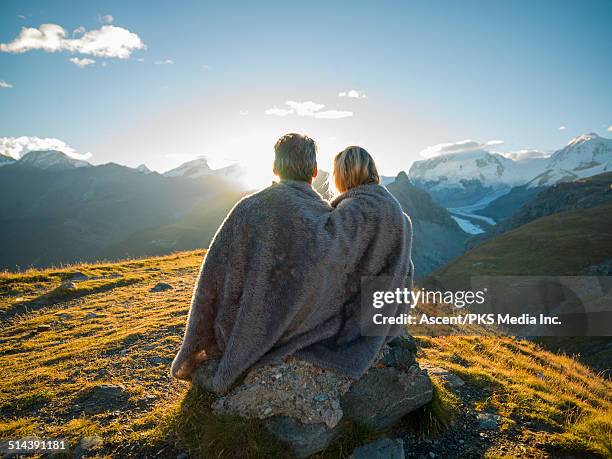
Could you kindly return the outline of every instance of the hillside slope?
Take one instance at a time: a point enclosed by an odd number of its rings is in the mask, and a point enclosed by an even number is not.
[[[118,457],[174,457],[184,452],[202,458],[202,448],[215,450],[215,456],[225,457],[218,443],[202,445],[202,436],[185,437],[189,431],[198,431],[197,420],[185,409],[198,410],[185,385],[168,378],[169,364],[181,341],[192,289],[204,253],[200,251],[107,264],[83,265],[13,274],[0,273],[0,318],[13,318],[0,324],[0,438],[36,435],[67,438],[72,446],[83,445],[84,436],[97,445],[89,454]],[[548,352],[531,342],[492,337],[421,338],[421,361],[451,369],[467,382],[460,390],[462,419],[469,418],[469,430],[462,422],[437,438],[415,436],[400,425],[394,435],[402,435],[409,451],[438,451],[438,456],[459,457],[468,451],[475,455],[545,457],[549,455],[608,457],[612,452],[609,440],[612,429],[612,385],[573,359]],[[251,432],[234,428],[236,421],[230,418],[217,426],[243,457],[264,457]],[[482,430],[476,416],[483,412],[496,412],[500,418],[498,430]],[[322,457],[347,457],[351,450],[323,453]],[[170,289],[153,288],[160,282],[168,283]],[[432,412],[426,411],[426,422],[432,421]]]
[[[612,259],[612,203],[602,205],[584,210],[554,214],[534,221],[499,236],[471,250],[434,273],[431,278],[436,279],[446,285],[453,285],[471,276],[486,275],[577,275]]]
[[[570,182],[560,183],[542,190],[508,218],[502,221],[483,234],[475,237],[470,241],[470,245],[481,243],[487,240],[538,219],[550,215],[558,213],[591,208],[607,203],[612,202],[612,172],[610,172]]]

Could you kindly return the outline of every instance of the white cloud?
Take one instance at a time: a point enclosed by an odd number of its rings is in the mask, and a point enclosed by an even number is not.
[[[367,98],[366,94],[364,92],[357,90],[353,89],[349,89],[351,90],[341,92],[337,94],[339,97],[358,98]]]
[[[0,80],[0,88],[12,88],[13,86],[13,85],[9,83],[4,80]]]
[[[98,15],[98,21],[102,24],[109,24],[113,23],[114,19],[114,18],[112,15],[108,14],[104,15],[101,15],[103,16]]]
[[[291,101],[287,101],[286,104],[294,110],[298,116],[314,116],[315,113],[325,107],[325,104],[320,104],[310,101],[301,102]]]
[[[205,64],[204,65],[203,63],[202,68],[206,70],[210,70],[212,68],[209,65]]]
[[[0,52],[21,53],[37,49],[49,52],[65,51],[102,57],[110,57],[124,59],[129,57],[134,50],[147,48],[138,35],[126,29],[110,25],[105,25],[100,28],[86,32],[80,38],[67,38],[67,33],[64,28],[56,24],[43,24],[36,28],[22,28],[20,33],[12,42],[0,44]]]
[[[249,113],[249,111],[245,109],[243,109],[239,111],[240,116],[247,116]]]
[[[292,114],[303,117],[309,117],[321,119],[339,119],[353,116],[353,112],[349,111],[333,110],[322,110],[326,105],[310,101],[301,102],[291,101],[287,101],[286,105],[290,107],[289,109],[274,107],[265,111],[264,114],[283,117]]]
[[[431,146],[420,152],[421,156],[428,158],[451,153],[458,153],[477,150],[485,149],[492,146],[504,144],[504,140],[492,140],[485,143],[478,142],[470,139],[451,143],[443,143]]]
[[[70,58],[69,61],[74,64],[78,67],[80,68],[84,68],[87,66],[94,64],[97,61],[88,58],[84,58],[80,59],[81,58],[73,57],[75,58]]]
[[[515,161],[520,161],[530,159],[546,158],[550,156],[550,153],[544,152],[540,150],[530,149],[525,149],[511,152],[507,152],[499,153],[504,156]]]
[[[136,60],[139,62],[144,62],[145,60],[145,58],[137,58]]]
[[[560,131],[564,131],[566,130],[566,126],[563,125],[558,128]]]
[[[153,63],[156,65],[169,65],[174,64],[174,61],[170,59],[167,59],[163,60],[158,60]]]
[[[19,137],[0,137],[0,153],[18,159],[30,151],[45,150],[55,150],[63,152],[74,159],[86,160],[92,157],[91,153],[80,154],[73,148],[61,140],[54,138],[44,138],[25,136]]]
[[[18,18],[24,20],[26,19],[26,16],[24,15],[18,14],[20,15],[17,15]]]
[[[608,126],[607,130],[608,132],[612,132],[612,125]]]
[[[274,106],[275,107],[266,110],[263,112],[267,115],[270,115],[283,117],[294,113],[294,109],[285,109]]]
[[[78,28],[74,29],[72,33],[72,35],[73,39],[75,35],[85,34],[86,30],[84,26],[79,26]]]

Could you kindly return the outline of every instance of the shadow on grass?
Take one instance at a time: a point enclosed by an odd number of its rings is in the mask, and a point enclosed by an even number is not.
[[[58,303],[68,301],[88,295],[99,293],[111,290],[115,288],[131,285],[141,281],[142,277],[130,276],[116,279],[94,282],[84,282],[74,287],[70,287],[60,286],[51,291],[31,300],[16,303],[0,315],[0,320],[8,320],[18,315],[33,311],[54,305]]]

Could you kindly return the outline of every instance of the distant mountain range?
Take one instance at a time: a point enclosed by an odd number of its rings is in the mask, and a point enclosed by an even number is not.
[[[235,186],[241,169],[232,166],[214,171],[203,158],[191,161],[161,175],[142,166],[131,168],[114,164],[95,166],[57,151],[34,151],[26,154],[19,160],[9,160],[0,170],[0,193],[15,198],[0,201],[0,268],[5,269],[48,266],[53,264],[159,255],[175,251],[207,247],[219,226],[233,205],[248,192]],[[459,228],[446,209],[435,203],[427,193],[411,184],[403,171],[387,186],[412,218],[414,225],[414,241],[413,254],[419,278],[424,276],[461,253],[468,235]],[[321,170],[313,185],[324,197],[330,198],[327,172]]]
[[[0,268],[11,269],[102,259],[107,248],[121,242],[134,233],[172,223],[192,211],[197,205],[235,190],[224,179],[214,176],[198,179],[174,178],[114,164],[94,166],[56,151],[28,152],[20,159],[0,167],[0,194],[6,198],[0,201]]]
[[[471,151],[441,155],[425,160],[415,162],[410,169],[409,176],[413,183],[429,192],[434,200],[445,207],[458,207],[471,205],[493,193],[497,193],[501,190],[508,192],[514,187],[521,187],[528,191],[524,195],[531,197],[530,189],[546,187],[557,183],[575,180],[612,170],[612,139],[603,138],[594,133],[589,133],[574,138],[564,147],[546,158],[512,159],[508,157],[481,149]],[[492,203],[490,207],[496,207],[498,203]]]

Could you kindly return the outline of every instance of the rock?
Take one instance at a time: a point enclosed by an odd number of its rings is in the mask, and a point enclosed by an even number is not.
[[[464,385],[465,383],[460,377],[446,369],[438,367],[431,365],[424,364],[422,368],[426,370],[428,374],[438,378],[453,390]]]
[[[74,282],[69,281],[65,281],[61,283],[60,288],[65,289],[74,289],[76,285]]]
[[[181,453],[176,456],[176,459],[189,459],[189,455],[186,453]]]
[[[266,429],[274,435],[279,441],[288,446],[293,456],[299,458],[305,458],[322,450],[334,440],[341,430],[337,429],[330,429],[324,424],[304,424],[294,418],[286,416],[278,416],[266,420],[265,425]]]
[[[232,389],[228,394],[216,400],[212,406],[216,414],[238,415],[243,417],[264,419],[274,416],[289,416],[304,424],[315,424],[322,423],[332,430],[343,417],[340,398],[348,389],[351,383],[351,379],[329,370],[320,369],[309,363],[289,358],[285,363],[278,365],[268,365],[253,369],[247,376],[241,385]],[[275,377],[280,373],[281,377]]]
[[[154,287],[149,290],[152,292],[161,292],[173,289],[173,288],[170,284],[159,282],[161,283],[157,283]]]
[[[388,342],[388,346],[393,348],[398,347],[409,350],[415,354],[417,353],[417,347],[416,343],[413,338],[409,335],[401,335],[403,336],[398,336],[394,338]]]
[[[490,413],[478,413],[477,418],[479,425],[479,429],[490,430],[497,430],[498,424],[501,419],[502,418],[498,415]]]
[[[149,359],[149,360],[153,365],[166,364],[170,363],[172,359],[165,357],[154,356]]]
[[[76,408],[90,414],[95,414],[120,408],[126,404],[130,394],[126,390],[125,386],[118,384],[100,384],[90,388],[82,393],[76,400]]]
[[[211,403],[215,415],[235,415],[263,420],[263,425],[296,457],[306,457],[320,451],[336,438],[351,421],[379,430],[387,428],[404,416],[432,399],[433,387],[426,372],[422,371],[416,363],[408,367],[394,359],[395,366],[373,366],[358,382],[330,370],[325,370],[305,362],[291,358],[278,365],[266,365],[252,369],[240,384]],[[211,359],[203,363],[194,374],[193,382],[209,392],[213,392],[211,382],[219,362]],[[384,350],[403,358],[405,350],[400,345]]]
[[[219,364],[219,360],[213,359],[208,360],[200,364],[193,376],[192,382],[208,392],[214,392],[212,384],[212,380],[217,370]]]
[[[405,457],[403,440],[399,438],[394,440],[385,437],[369,444],[355,449],[350,457],[352,459],[404,459]]]
[[[85,319],[91,319],[100,318],[104,316],[97,314],[93,312],[90,312],[85,315]]]
[[[416,362],[414,353],[410,349],[398,346],[396,347],[389,347],[383,351],[383,354],[380,359],[380,363],[387,366],[393,366],[402,368],[407,369]]]
[[[74,457],[79,458],[87,455],[87,453],[93,452],[101,449],[103,445],[103,439],[98,436],[87,436],[82,438],[75,450]]]
[[[46,324],[42,324],[37,326],[37,331],[41,332],[51,330],[51,325]]]
[[[392,367],[378,368],[373,367],[359,380],[353,384],[342,400],[342,408],[347,418],[377,430],[381,430],[392,425],[404,416],[432,400],[433,392],[433,386],[426,372],[422,371],[416,363],[406,371],[400,370]]]

